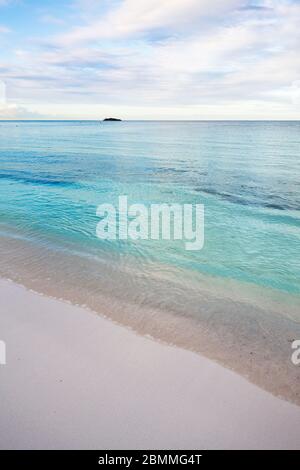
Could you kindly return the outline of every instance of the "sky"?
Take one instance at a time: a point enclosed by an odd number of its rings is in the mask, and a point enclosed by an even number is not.
[[[0,0],[0,119],[101,119],[110,115],[127,119],[300,119],[300,0],[21,0]]]

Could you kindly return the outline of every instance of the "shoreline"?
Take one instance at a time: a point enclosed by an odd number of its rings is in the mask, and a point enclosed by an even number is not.
[[[0,323],[1,339],[7,343],[7,366],[0,366],[1,424],[0,447],[12,449],[49,448],[141,449],[170,448],[176,449],[283,448],[295,449],[300,447],[300,407],[279,399],[250,383],[239,375],[198,354],[151,340],[85,309],[32,292],[12,282],[0,279],[1,312]]]
[[[176,284],[176,278],[169,277],[162,267],[158,266],[153,276],[141,276],[128,261],[123,272],[113,261],[102,259],[96,260],[79,256],[73,253],[57,251],[52,248],[16,239],[5,239],[2,235],[0,246],[1,261],[0,276],[22,285],[29,290],[88,309],[134,331],[143,336],[150,336],[166,345],[174,345],[201,355],[242,376],[248,381],[277,396],[300,405],[299,383],[300,369],[291,363],[292,341],[300,337],[300,324],[297,317],[296,303],[293,309],[289,309],[287,304],[281,303],[279,297],[275,297],[268,309],[268,302],[260,307],[260,299],[254,287],[243,300],[238,298],[237,285],[228,283],[228,293],[224,297],[219,290],[213,295],[213,288],[197,279],[180,274],[180,279],[185,279],[184,285]],[[273,305],[277,300],[277,309],[273,311]]]

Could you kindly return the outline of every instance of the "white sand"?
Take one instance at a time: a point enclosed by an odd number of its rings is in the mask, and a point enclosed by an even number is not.
[[[300,408],[274,397],[251,384],[236,374],[196,354],[160,344],[136,335],[126,329],[83,309],[37,295],[9,282],[0,280],[0,340],[6,341],[7,355],[7,366],[0,366],[0,448],[8,449],[83,449],[133,449],[288,448],[300,448]]]

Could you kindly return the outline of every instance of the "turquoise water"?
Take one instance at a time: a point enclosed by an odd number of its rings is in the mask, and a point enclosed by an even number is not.
[[[128,260],[143,272],[164,268],[205,274],[217,279],[231,279],[244,283],[272,288],[282,292],[300,294],[300,122],[132,122],[110,123],[88,122],[0,122],[0,217],[2,234],[45,245],[50,249],[103,258],[124,266]],[[205,205],[205,246],[200,252],[187,252],[181,242],[151,241],[102,241],[96,238],[96,209],[99,203],[108,202],[116,204],[119,195],[128,195],[129,203],[201,203]]]
[[[0,275],[39,292],[85,306],[139,332],[205,355],[238,372],[269,391],[300,404],[299,379],[300,370],[291,363],[291,342],[300,336],[300,122],[0,122]],[[186,251],[183,241],[99,240],[96,235],[98,205],[104,203],[117,204],[119,195],[127,195],[130,203],[200,203],[205,205],[205,243],[202,251]]]

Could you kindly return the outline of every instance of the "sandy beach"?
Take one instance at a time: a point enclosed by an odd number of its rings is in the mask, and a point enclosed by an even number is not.
[[[0,448],[5,449],[220,449],[300,449],[300,408],[273,396],[248,382],[242,377],[199,355],[148,339],[82,308],[41,296],[11,282],[0,280],[0,339],[6,343],[7,364],[0,367]]]
[[[0,0],[0,245],[0,450],[95,450],[96,464],[102,464],[101,456],[131,455],[127,467],[141,464],[200,464],[195,456],[209,450],[300,450],[300,33],[300,0],[115,0],[95,1],[71,0],[43,2]],[[33,452],[15,452],[22,465]],[[195,454],[193,459],[167,459],[175,454]],[[124,458],[103,463],[124,465]],[[159,454],[156,462],[149,454]]]

